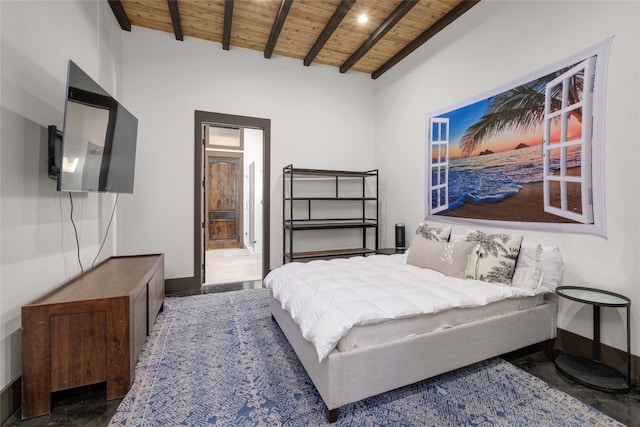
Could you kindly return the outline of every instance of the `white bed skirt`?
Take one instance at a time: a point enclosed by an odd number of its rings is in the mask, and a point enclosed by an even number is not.
[[[541,305],[508,314],[496,316],[446,329],[415,336],[398,341],[342,353],[335,349],[319,364],[316,350],[310,342],[303,338],[297,325],[276,299],[271,296],[271,312],[296,353],[321,396],[328,410],[333,410],[350,403],[423,380],[434,376],[556,337],[557,307],[555,302],[548,301]]]

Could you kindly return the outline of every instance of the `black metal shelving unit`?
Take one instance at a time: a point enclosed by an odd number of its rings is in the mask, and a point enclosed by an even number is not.
[[[296,168],[291,164],[283,168],[283,263],[321,258],[326,258],[374,254],[378,248],[378,223],[379,219],[378,196],[378,169],[361,172],[352,171]],[[361,247],[325,249],[306,251],[295,251],[295,236],[298,231],[309,230],[321,231],[334,229],[361,229]],[[320,206],[326,207],[336,203],[350,203],[358,206],[349,217],[314,217],[314,211]],[[304,178],[324,180],[327,187],[327,195],[312,195],[298,194],[296,190],[296,181]],[[353,194],[343,195],[341,189],[345,181],[358,180],[361,185],[360,192],[357,196]],[[306,215],[299,215],[294,218],[294,204],[298,207],[304,206]],[[367,239],[373,230],[373,239]]]

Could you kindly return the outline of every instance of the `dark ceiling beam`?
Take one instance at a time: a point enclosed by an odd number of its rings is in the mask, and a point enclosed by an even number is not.
[[[354,65],[391,29],[418,3],[418,0],[403,0],[398,6],[385,20],[369,37],[340,67],[340,73],[344,73],[350,69]]]
[[[395,55],[371,74],[372,78],[376,79],[406,57],[411,53],[430,39],[478,3],[481,0],[465,0],[459,4],[416,38],[404,48]]]
[[[108,0],[108,2],[114,15],[116,18],[122,30],[131,31],[131,24],[120,0]]]
[[[333,33],[338,27],[353,5],[357,0],[345,0],[340,2],[340,5],[333,14],[311,48],[304,59],[304,65],[309,66],[320,52]]]
[[[274,50],[281,31],[290,9],[293,2],[293,0],[282,0],[279,11],[274,22],[268,41],[265,48],[264,55],[265,58],[270,58]]]
[[[174,32],[176,40],[183,41],[184,38],[182,30],[179,9],[177,0],[167,0],[170,14]]]
[[[223,33],[223,42],[222,44],[223,50],[229,50],[230,48],[231,33],[232,27],[233,10],[234,4],[234,0],[225,0],[224,16]]]
[[[323,30],[306,56],[303,62],[305,66],[309,66],[326,43],[330,37],[340,24],[355,2],[355,0],[343,0],[335,11]]]

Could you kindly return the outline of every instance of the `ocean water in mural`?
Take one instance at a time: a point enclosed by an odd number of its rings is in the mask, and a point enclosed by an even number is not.
[[[495,153],[451,159],[449,165],[449,209],[455,209],[466,203],[497,203],[515,195],[522,189],[523,185],[543,182],[542,150],[540,145]],[[581,167],[581,157],[579,147],[567,150],[566,157],[566,169]],[[560,157],[556,156],[551,159],[550,168],[552,172],[560,171]]]

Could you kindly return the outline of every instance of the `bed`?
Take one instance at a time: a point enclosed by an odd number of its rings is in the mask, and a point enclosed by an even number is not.
[[[547,282],[543,281],[544,274],[535,277],[537,286],[509,286],[472,279],[448,276],[438,271],[410,264],[407,255],[376,255],[370,256],[286,264],[272,271],[265,279],[265,286],[270,289],[271,313],[292,346],[323,400],[328,422],[338,421],[339,407],[496,356],[555,338],[557,309],[552,287],[558,284],[561,273],[561,260],[548,268]],[[544,266],[539,245],[534,251],[541,273]],[[515,271],[525,271],[519,260]]]

